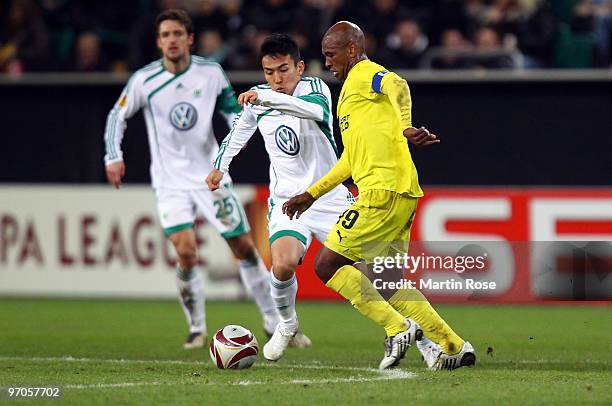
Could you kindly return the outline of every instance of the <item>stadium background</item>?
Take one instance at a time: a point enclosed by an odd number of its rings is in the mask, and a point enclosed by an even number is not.
[[[6,399],[7,386],[61,385],[65,404],[255,404],[386,404],[414,402],[429,404],[487,404],[494,398],[501,404],[612,404],[612,372],[610,244],[612,237],[611,137],[612,73],[610,66],[611,0],[103,0],[0,0],[0,402]],[[312,266],[316,243],[298,272],[300,325],[315,344],[307,350],[290,349],[281,363],[258,362],[250,371],[217,371],[204,352],[182,350],[187,326],[176,302],[173,252],[158,226],[148,171],[149,155],[142,115],[131,119],[123,144],[128,170],[120,192],[105,184],[102,139],[106,117],[131,72],[155,58],[153,19],[161,8],[186,6],[195,18],[197,53],[222,63],[237,93],[263,81],[255,51],[263,37],[273,31],[287,31],[300,41],[309,74],[323,77],[336,99],[340,84],[322,68],[319,47],[320,36],[334,21],[345,18],[358,22],[367,34],[369,56],[399,72],[412,86],[414,121],[436,132],[443,142],[433,148],[412,149],[426,196],[421,200],[410,247],[436,254],[443,248],[473,254],[484,248],[504,258],[479,275],[437,272],[418,275],[433,279],[471,277],[499,282],[500,288],[487,294],[426,292],[438,312],[477,349],[478,367],[441,374],[425,370],[416,351],[411,350],[399,369],[388,375],[378,373],[383,337],[379,328],[339,300],[316,279]],[[260,314],[247,298],[226,245],[203,220],[196,227],[208,296],[207,312],[209,333],[233,322],[250,328],[263,344]],[[251,221],[259,250],[270,264],[265,230],[268,162],[260,137],[256,135],[233,163],[232,174]],[[214,124],[218,140],[226,134],[221,119]]]
[[[126,72],[154,58],[152,16],[167,6],[185,6],[193,12],[198,41],[195,51],[223,63],[238,93],[264,80],[254,59],[258,42],[270,31],[286,30],[301,40],[309,73],[323,76],[336,99],[340,85],[323,69],[316,48],[325,23],[333,18],[351,18],[364,26],[373,57],[400,71],[412,87],[414,123],[434,130],[443,141],[438,147],[412,151],[427,197],[421,202],[413,240],[493,240],[517,242],[568,240],[610,240],[612,225],[612,191],[609,187],[612,122],[609,117],[612,82],[606,38],[610,2],[564,1],[300,1],[187,1],[133,2],[118,13],[111,2],[41,1],[3,1],[1,48],[0,104],[4,153],[0,163],[0,294],[163,297],[174,296],[170,280],[173,264],[171,250],[158,232],[148,172],[149,157],[142,114],[130,120],[123,144],[127,166],[124,191],[116,192],[105,184],[102,135],[108,112],[130,74]],[[515,260],[506,277],[512,281],[507,290],[481,300],[528,302],[547,300],[612,300],[612,283],[605,260],[581,270],[582,285],[575,287],[576,270],[543,279],[517,247],[512,246]],[[256,135],[232,165],[232,175],[245,202],[259,248],[269,263],[266,226],[268,163],[261,138]],[[229,252],[203,220],[199,226],[202,262],[210,277],[211,298],[244,298]],[[335,298],[316,278],[311,266],[316,244],[299,272],[301,298]],[[216,135],[220,140],[227,133],[220,119],[215,122]],[[485,29],[494,30],[496,41],[487,43]],[[458,32],[462,35],[460,45],[448,39]],[[213,32],[219,35],[218,42],[203,40]],[[528,41],[540,33],[540,48]],[[443,295],[438,300],[467,300]],[[554,285],[544,293],[538,285]]]

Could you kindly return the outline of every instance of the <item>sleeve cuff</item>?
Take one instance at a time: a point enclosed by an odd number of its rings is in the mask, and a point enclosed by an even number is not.
[[[109,166],[110,165],[118,162],[122,162],[123,160],[123,158],[121,157],[116,157],[118,158],[109,159],[105,159],[105,166]]]
[[[319,192],[318,194],[315,188],[311,187],[307,189],[306,192],[310,194],[314,199],[318,199],[320,196]]]

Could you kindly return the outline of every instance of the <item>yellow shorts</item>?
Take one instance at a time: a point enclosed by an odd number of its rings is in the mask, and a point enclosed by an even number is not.
[[[368,190],[360,193],[358,200],[349,207],[341,216],[328,235],[324,245],[331,250],[345,257],[355,261],[364,260],[369,263],[375,256],[387,256],[391,248],[398,252],[403,253],[407,252],[408,245],[412,223],[415,215],[418,198],[401,195],[395,192],[384,190]]]

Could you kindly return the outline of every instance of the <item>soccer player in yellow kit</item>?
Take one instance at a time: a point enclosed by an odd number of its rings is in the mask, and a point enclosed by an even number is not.
[[[355,267],[355,262],[372,260],[373,256],[384,254],[389,247],[406,252],[418,199],[423,193],[418,182],[418,176],[407,145],[407,139],[418,146],[430,145],[440,141],[424,127],[412,128],[410,92],[407,83],[396,74],[369,60],[365,54],[363,31],[353,23],[342,21],[332,26],[323,37],[322,46],[326,66],[336,78],[344,82],[339,98],[337,112],[344,148],[341,158],[331,170],[304,193],[294,197],[284,204],[283,210],[291,218],[304,212],[317,199],[351,176],[359,189],[359,198],[341,217],[330,233],[317,257],[315,270],[320,279],[330,288],[345,297],[360,312],[383,327],[388,335],[385,341],[385,356],[380,364],[380,369],[393,368],[404,357],[406,350],[420,338],[420,329],[436,343],[426,361],[431,369],[452,369],[462,366],[472,366],[475,362],[475,353],[472,346],[457,335],[438,314],[423,295],[417,289],[400,289],[386,302],[366,276]]]

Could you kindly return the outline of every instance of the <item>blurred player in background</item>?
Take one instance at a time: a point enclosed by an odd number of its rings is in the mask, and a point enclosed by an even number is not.
[[[265,359],[275,361],[281,358],[292,336],[297,333],[299,324],[295,308],[296,295],[298,288],[295,270],[312,241],[313,237],[322,242],[343,211],[348,208],[354,199],[346,187],[340,184],[313,205],[312,210],[297,221],[292,221],[282,213],[282,205],[288,198],[305,191],[308,186],[328,172],[337,162],[338,154],[333,135],[333,115],[330,110],[332,103],[330,90],[320,78],[302,77],[305,66],[296,42],[286,34],[273,34],[265,39],[260,48],[259,56],[267,83],[253,88],[239,96],[237,101],[244,106],[243,112],[222,144],[207,182],[211,190],[217,190],[233,159],[247,143],[258,128],[262,135],[270,160],[269,237],[273,265],[270,278],[271,292],[280,315],[281,320],[272,337],[264,347],[263,352]]]
[[[190,333],[184,346],[188,348],[202,347],[206,342],[205,297],[202,277],[197,265],[198,261],[197,246],[193,225],[197,208],[226,240],[238,261],[241,279],[254,298],[263,316],[265,332],[272,335],[278,322],[278,315],[270,294],[268,273],[254,246],[245,213],[233,189],[229,174],[224,179],[224,187],[214,193],[207,189],[203,181],[212,168],[211,163],[218,151],[218,145],[213,133],[212,124],[213,111],[217,110],[224,116],[230,127],[240,109],[231,86],[219,65],[189,54],[193,41],[193,26],[189,15],[183,10],[171,9],[163,12],[157,18],[157,45],[164,57],[139,70],[131,78],[108,116],[105,133],[106,154],[105,159],[107,180],[118,189],[125,171],[125,165],[120,147],[127,120],[140,109],[144,109],[151,157],[151,176],[156,195],[159,218],[165,233],[174,246],[178,257],[177,282],[181,303],[189,324]]]
[[[322,46],[326,66],[338,80],[344,81],[337,108],[339,124],[345,149],[338,163],[322,178],[304,192],[288,200],[282,210],[291,218],[301,215],[318,200],[351,176],[359,189],[359,199],[344,214],[329,234],[316,260],[316,272],[326,285],[346,298],[363,314],[385,328],[387,335],[385,342],[385,354],[379,369],[391,368],[399,364],[409,346],[414,343],[419,329],[408,317],[415,320],[426,334],[440,346],[432,345],[425,359],[429,367],[436,369],[450,369],[475,364],[474,348],[457,335],[437,313],[423,295],[416,289],[400,289],[386,301],[367,278],[355,266],[355,262],[372,260],[374,256],[385,255],[389,247],[377,247],[380,243],[389,244],[397,251],[406,252],[418,198],[423,195],[409,150],[406,139],[417,145],[431,145],[440,141],[423,127],[417,129],[412,127],[410,92],[406,81],[367,58],[364,49],[364,33],[353,23],[342,21],[331,27],[324,36]]]

